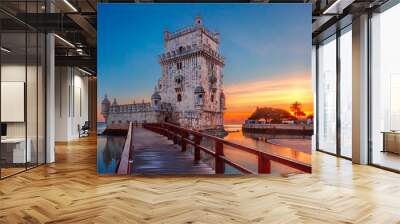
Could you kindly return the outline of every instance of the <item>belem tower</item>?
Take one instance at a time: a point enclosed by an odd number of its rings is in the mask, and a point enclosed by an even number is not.
[[[224,66],[224,59],[219,52],[219,44],[220,38],[218,33],[208,31],[204,26],[201,17],[196,17],[193,25],[174,32],[164,31],[164,45],[165,53],[159,55],[159,62],[162,74],[151,97],[151,102],[147,102],[119,105],[116,99],[111,103],[107,96],[103,99],[101,112],[104,117],[108,127],[118,124],[133,122],[137,124],[159,122],[165,121],[172,122],[184,127],[192,128],[198,130],[223,130],[223,118],[225,107],[225,98],[222,87],[223,83],[223,78],[222,69]]]

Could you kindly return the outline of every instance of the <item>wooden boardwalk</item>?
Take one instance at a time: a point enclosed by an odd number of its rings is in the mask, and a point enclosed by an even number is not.
[[[166,137],[143,128],[134,128],[133,142],[134,148],[132,174],[176,174],[180,175],[185,174],[213,174],[215,173],[210,166],[202,162],[194,163],[194,156],[188,152],[182,152],[180,146],[173,144],[173,142]]]

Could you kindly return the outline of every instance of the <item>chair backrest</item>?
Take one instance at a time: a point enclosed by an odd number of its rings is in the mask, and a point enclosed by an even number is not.
[[[90,125],[89,121],[85,121],[84,126],[83,124],[82,128],[89,128],[90,126]]]

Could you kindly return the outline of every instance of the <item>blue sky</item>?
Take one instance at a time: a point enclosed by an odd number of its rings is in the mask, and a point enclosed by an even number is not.
[[[193,24],[195,16],[200,15],[203,19],[203,23],[210,31],[219,32],[221,37],[220,46],[221,53],[226,59],[226,64],[223,70],[224,76],[224,85],[290,78],[299,74],[310,73],[311,65],[311,4],[305,4],[146,4],[110,4],[104,3],[98,5],[98,69],[99,101],[106,93],[112,98],[117,97],[120,101],[149,99],[156,83],[161,74],[161,70],[157,60],[159,54],[163,53],[163,32],[166,28],[172,32],[176,30]]]

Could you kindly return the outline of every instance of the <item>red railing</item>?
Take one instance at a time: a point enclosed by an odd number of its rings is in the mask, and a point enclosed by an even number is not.
[[[129,175],[131,172],[132,164],[132,160],[133,140],[133,124],[132,121],[129,125],[129,127],[127,135],[124,146],[119,163],[116,170],[116,173],[122,175]]]
[[[143,127],[147,129],[160,134],[166,136],[170,139],[172,139],[175,144],[181,144],[182,151],[186,151],[188,143],[194,147],[194,160],[198,162],[201,158],[200,150],[206,153],[215,157],[215,172],[218,174],[223,174],[225,170],[224,162],[244,173],[253,174],[266,174],[271,172],[271,161],[279,163],[306,173],[311,173],[312,169],[311,165],[297,161],[274,154],[264,152],[217,137],[168,123],[154,123],[152,124],[144,124]],[[258,172],[255,172],[231,160],[224,156],[224,144],[234,148],[257,156],[258,160]],[[201,145],[202,138],[210,139],[215,142],[215,149],[213,150],[207,148]]]

